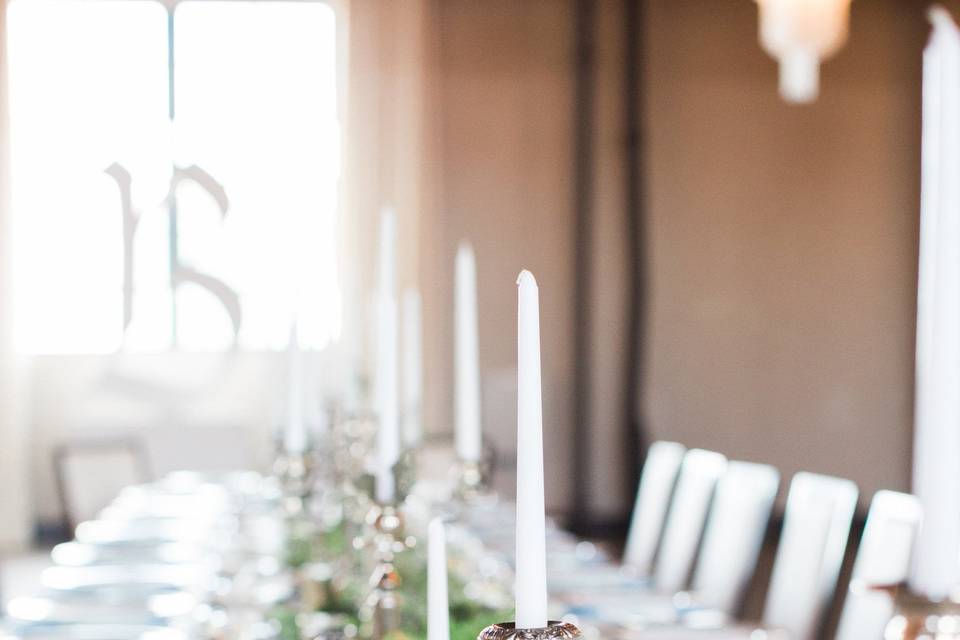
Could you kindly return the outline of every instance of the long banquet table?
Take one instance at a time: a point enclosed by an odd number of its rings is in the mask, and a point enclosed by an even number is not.
[[[370,637],[370,611],[366,611],[373,540],[364,519],[370,504],[357,495],[330,490],[292,509],[279,479],[251,472],[228,474],[216,479],[182,471],[150,484],[127,487],[96,519],[78,525],[74,540],[54,547],[38,594],[8,601],[1,638],[68,638],[77,640],[221,638],[243,640],[317,638],[335,640]],[[447,514],[452,640],[472,640],[483,626],[512,616],[513,504],[488,496],[477,497],[467,506],[439,496],[438,488],[425,483],[414,488],[404,505],[405,535],[396,565],[402,577],[399,638],[425,638],[425,575],[423,556],[427,520],[439,511]],[[779,638],[777,633],[732,624],[718,613],[700,608],[689,594],[658,595],[645,580],[627,573],[598,548],[548,522],[547,545],[551,616],[577,623],[587,636],[663,640],[719,640]]]

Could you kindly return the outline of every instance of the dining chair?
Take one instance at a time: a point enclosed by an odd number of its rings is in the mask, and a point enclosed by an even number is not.
[[[54,448],[53,460],[59,500],[66,526],[72,531],[82,521],[92,519],[126,486],[143,482],[150,476],[144,448],[139,439],[130,437],[112,437],[108,438],[77,438],[58,443]]]
[[[630,593],[647,588],[681,465],[687,450],[682,444],[666,441],[657,441],[650,445],[642,470],[625,546],[625,551],[621,565],[591,566],[587,572],[582,566],[575,566],[572,570],[551,560],[548,564],[548,577],[551,593],[558,594],[572,591],[579,592],[586,586],[592,590],[603,589],[606,597],[610,596],[609,591],[627,589]]]
[[[756,566],[780,483],[780,475],[777,469],[769,465],[738,461],[731,461],[719,481],[705,529],[703,541],[690,587],[699,604],[732,617],[739,613],[748,585]]]
[[[900,583],[908,578],[914,547],[922,520],[922,505],[914,495],[890,491],[878,491],[872,499],[835,639],[840,640],[883,640],[885,626],[893,614],[893,605],[888,595],[867,590],[870,585],[888,585]]]
[[[775,558],[762,621],[765,626],[785,630],[792,640],[814,640],[821,631],[835,592],[858,496],[858,487],[849,480],[800,471],[793,477],[788,496],[781,537]]]
[[[672,501],[663,530],[663,539],[656,559],[653,580],[655,589],[663,593],[676,593],[687,586],[703,533],[708,514],[718,481],[726,469],[727,459],[721,454],[700,449],[694,449],[687,452],[683,458]]]
[[[651,444],[642,471],[625,547],[623,564],[637,574],[646,576],[651,573],[677,477],[686,449],[683,445],[673,442],[659,441]]]

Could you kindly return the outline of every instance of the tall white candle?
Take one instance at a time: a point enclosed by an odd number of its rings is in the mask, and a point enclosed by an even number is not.
[[[539,312],[538,286],[532,274],[524,269],[518,279],[518,391],[517,466],[516,569],[516,628],[543,628],[547,626],[547,591],[546,587],[544,486]]]
[[[403,389],[404,393],[403,414],[403,437],[405,445],[412,448],[420,444],[422,433],[422,349],[421,296],[416,290],[408,289],[403,294]]]
[[[395,480],[392,469],[399,458],[400,448],[398,379],[398,340],[396,286],[395,217],[392,210],[386,209],[382,215],[380,233],[377,308],[377,373],[376,404],[379,423],[377,443],[377,459],[375,497],[379,503],[391,503],[395,497]]]
[[[295,321],[291,328],[287,351],[287,394],[286,423],[284,433],[284,450],[289,453],[301,453],[306,449],[307,437],[303,403],[304,397],[304,375],[303,354],[299,346],[298,333],[298,325]]]
[[[480,390],[476,274],[474,253],[469,243],[463,242],[458,247],[455,268],[455,441],[457,454],[461,460],[475,462],[481,458]]]
[[[449,608],[445,525],[440,517],[432,519],[428,527],[428,587],[428,599],[427,640],[449,640]]]
[[[314,444],[321,442],[329,428],[329,419],[327,401],[329,391],[321,375],[321,370],[333,370],[341,374],[346,368],[333,368],[330,363],[335,358],[332,346],[328,346],[319,352],[309,351],[305,353],[304,362],[305,370],[304,379],[308,390],[305,402],[305,421]]]

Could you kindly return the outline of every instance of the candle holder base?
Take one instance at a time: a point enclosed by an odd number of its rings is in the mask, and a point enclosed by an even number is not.
[[[369,536],[365,546],[371,547],[377,564],[370,578],[370,591],[365,600],[361,612],[361,619],[367,623],[368,634],[360,634],[375,640],[381,640],[394,635],[400,631],[400,612],[401,598],[398,592],[402,580],[395,563],[397,555],[414,546],[415,542],[413,538],[404,534],[404,520],[401,512],[393,505],[377,505],[372,506],[367,516]]]
[[[569,640],[582,637],[582,633],[578,627],[570,623],[555,621],[549,621],[547,627],[541,628],[516,628],[515,622],[507,622],[491,625],[482,630],[478,636],[478,640]]]
[[[307,504],[313,492],[314,480],[314,457],[310,450],[297,453],[279,451],[273,466],[274,473],[280,482],[282,494],[282,502],[284,509],[288,515],[295,516],[301,515],[306,509]]]
[[[394,484],[394,495],[388,504],[395,505],[401,505],[412,492],[416,478],[415,457],[409,449],[401,453],[398,459],[391,468],[389,472],[393,476]],[[368,503],[381,503],[376,493],[376,473],[364,472],[355,478],[352,483],[357,496]],[[372,465],[363,465],[368,467],[376,465]]]
[[[474,501],[479,497],[487,493],[489,474],[489,465],[480,462],[460,460],[454,468],[454,487],[453,496],[456,501],[462,504],[468,504]]]
[[[401,581],[395,566],[391,563],[382,563],[376,569],[371,579],[373,587],[364,604],[366,611],[364,618],[369,618],[370,626],[370,637],[374,640],[382,640],[399,631],[401,627],[400,613],[401,601],[398,591]]]

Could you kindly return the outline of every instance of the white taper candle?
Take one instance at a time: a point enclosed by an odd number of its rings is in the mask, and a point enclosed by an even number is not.
[[[449,606],[445,525],[440,517],[432,519],[428,527],[428,587],[428,599],[427,640],[449,640]]]
[[[476,268],[473,250],[469,243],[461,242],[456,255],[455,274],[455,443],[458,456],[461,460],[475,462],[480,460],[481,452],[480,385],[478,335]]]
[[[291,327],[287,350],[287,394],[286,423],[284,433],[284,450],[289,453],[301,453],[306,449],[307,441],[307,434],[304,416],[304,373],[303,354],[299,346],[298,333],[298,325],[295,321]]]
[[[335,358],[332,346],[328,346],[320,352],[309,351],[305,353],[304,361],[305,371],[304,378],[308,391],[305,402],[305,421],[310,433],[312,444],[316,445],[322,441],[329,428],[328,398],[329,390],[320,371],[336,371],[338,375],[342,375],[346,368],[337,368],[329,363]]]
[[[378,287],[377,298],[377,371],[376,404],[378,421],[377,456],[375,498],[380,503],[391,503],[395,497],[395,482],[393,467],[399,458],[400,450],[398,378],[398,342],[396,286],[395,217],[391,208],[382,213],[380,232]]]
[[[545,557],[545,520],[540,345],[538,286],[534,277],[529,271],[523,270],[518,279],[518,406],[517,453],[516,577],[515,594],[517,628],[545,628],[547,624],[547,599]]]
[[[403,294],[403,401],[403,437],[405,445],[411,448],[419,445],[422,435],[422,341],[421,298],[419,292],[409,288]]]

